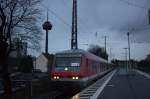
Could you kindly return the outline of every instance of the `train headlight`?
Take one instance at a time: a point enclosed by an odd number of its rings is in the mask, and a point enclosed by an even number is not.
[[[55,78],[59,79],[61,77],[58,76]]]
[[[55,76],[52,78],[57,79],[57,77]]]
[[[75,77],[76,80],[80,79],[78,78],[80,77]]]
[[[76,77],[72,77],[73,81],[75,78]]]

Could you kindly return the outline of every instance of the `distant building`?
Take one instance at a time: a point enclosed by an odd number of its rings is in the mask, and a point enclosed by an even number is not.
[[[27,55],[27,42],[23,42],[22,40],[18,38],[14,38],[12,42],[12,50],[10,54],[10,57],[14,57],[13,58],[25,56]]]
[[[50,54],[47,54],[43,53],[35,60],[34,64],[34,68],[38,70],[41,70],[41,72],[50,72],[51,70],[51,69],[53,62],[54,55]]]
[[[23,42],[20,38],[14,38],[12,41],[12,51],[11,51],[9,56],[7,65],[9,66],[9,70],[10,72],[17,71],[20,59],[21,59],[21,57],[27,56],[27,42]]]

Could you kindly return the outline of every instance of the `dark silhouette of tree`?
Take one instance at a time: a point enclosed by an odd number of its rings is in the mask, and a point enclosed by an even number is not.
[[[5,99],[10,99],[11,97],[11,81],[9,76],[7,63],[8,57],[12,49],[11,50],[12,46],[11,41],[12,40],[14,36],[18,35],[19,37],[23,37],[28,43],[28,47],[36,49],[39,49],[39,42],[41,38],[41,31],[37,24],[38,21],[40,17],[39,16],[41,15],[40,12],[38,4],[39,4],[41,0],[0,0],[0,66],[2,66],[2,71],[3,77],[2,75],[3,80],[5,96],[6,96]]]
[[[95,54],[95,55],[105,59],[108,60],[108,56],[107,52],[104,51],[104,48],[101,47],[97,45],[91,45],[88,49],[89,52]]]
[[[112,61],[111,59],[111,63],[118,65],[118,60],[117,59],[113,59]]]
[[[145,59],[145,60],[149,60],[150,62],[150,54],[148,54],[146,58]]]
[[[141,69],[145,70],[150,72],[150,55],[146,55],[148,56],[144,59],[138,62],[138,68]]]
[[[26,73],[31,73],[31,72],[33,68],[33,63],[32,56],[25,56],[23,57],[22,57],[19,63],[18,67],[18,71]]]
[[[138,67],[142,68],[146,68],[144,69],[149,68],[150,70],[150,60],[141,60],[140,62],[139,60]]]

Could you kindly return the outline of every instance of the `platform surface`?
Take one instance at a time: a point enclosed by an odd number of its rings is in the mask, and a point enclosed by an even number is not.
[[[100,94],[98,98],[99,99],[150,99],[150,78],[148,78],[136,72],[132,72],[131,74],[127,75],[121,75],[118,73],[115,74],[110,81],[105,87],[101,93]]]

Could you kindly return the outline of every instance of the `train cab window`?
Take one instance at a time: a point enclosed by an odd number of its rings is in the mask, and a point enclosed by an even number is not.
[[[55,66],[55,70],[58,71],[75,71],[75,72],[80,70],[81,58],[79,57],[56,57]]]
[[[63,66],[72,67],[76,66],[80,66],[80,64],[81,58],[79,57],[57,57],[56,60],[55,65],[56,67]]]

